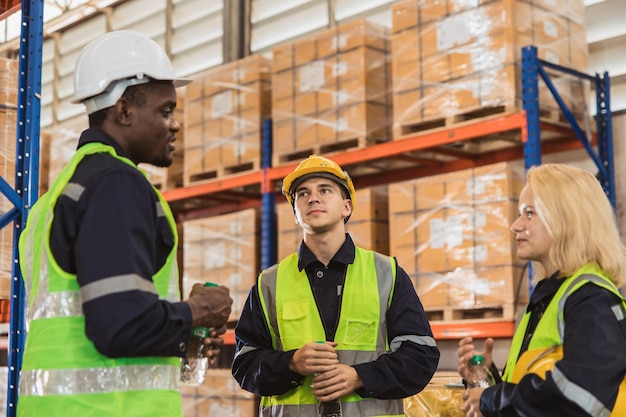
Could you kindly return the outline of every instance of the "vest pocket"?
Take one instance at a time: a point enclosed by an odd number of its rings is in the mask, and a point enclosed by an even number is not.
[[[286,303],[283,305],[282,318],[279,322],[282,328],[280,331],[282,343],[285,350],[289,350],[300,347],[305,344],[313,340],[313,334],[309,316],[310,303],[307,301]]]
[[[353,347],[363,347],[368,348],[376,346],[378,331],[378,326],[376,321],[367,321],[350,318],[345,320],[345,335],[343,341],[345,345]]]

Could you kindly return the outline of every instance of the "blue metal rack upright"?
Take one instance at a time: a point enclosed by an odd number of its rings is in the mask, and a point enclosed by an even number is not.
[[[593,76],[539,59],[535,45],[522,48],[522,72],[523,106],[526,111],[527,119],[527,140],[524,146],[524,160],[526,169],[541,164],[541,137],[539,95],[539,77],[543,80],[554,97],[576,136],[598,168],[601,183],[614,208],[616,203],[614,172],[614,156],[612,130],[612,118],[610,108],[610,79],[607,72]],[[546,68],[591,82],[595,89],[597,110],[596,121],[598,152],[594,149],[591,139],[586,136],[572,112],[567,106],[555,86]]]
[[[43,34],[43,0],[31,0],[21,2],[22,24],[20,41],[16,149],[16,165],[15,190],[0,176],[0,190],[15,207],[0,218],[0,228],[14,222],[13,263],[10,308],[10,333],[8,359],[8,380],[6,416],[15,417],[18,398],[19,373],[25,337],[25,297],[18,260],[17,244],[19,235],[24,226],[28,212],[38,197],[40,117],[41,79]]]

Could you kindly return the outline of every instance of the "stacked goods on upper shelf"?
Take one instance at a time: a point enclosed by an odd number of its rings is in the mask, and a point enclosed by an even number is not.
[[[389,34],[386,28],[361,19],[294,42],[276,46],[273,50],[272,76],[273,160],[274,167],[315,153],[326,155],[330,152],[352,148],[361,148],[390,138],[391,103],[390,99]]]
[[[255,282],[260,269],[260,229],[259,225],[260,215],[258,209],[247,209],[223,215],[184,221],[182,237],[183,241],[183,299],[187,299],[194,283],[212,282],[229,287],[231,296],[234,301],[229,321],[236,321],[240,315],[249,291]]]
[[[270,61],[260,55],[252,55],[245,58],[216,67],[193,77],[195,81],[187,86],[185,120],[185,138],[184,185],[188,185],[204,180],[235,173],[260,169],[262,121],[270,116],[271,97],[270,80]]]
[[[356,191],[355,209],[346,226],[356,246],[386,254],[389,254],[389,242],[388,193],[386,185],[361,189]],[[279,261],[292,253],[297,252],[303,237],[301,226],[295,222],[295,217],[291,205],[286,202],[276,205],[277,221],[277,257]]]
[[[389,185],[390,252],[413,279],[419,296],[431,319],[455,319],[496,317],[502,319],[515,319],[515,308],[526,303],[528,286],[523,280],[524,263],[515,257],[515,237],[509,227],[517,216],[518,208],[517,198],[523,185],[523,169],[520,163],[499,163],[493,165],[397,183]]]
[[[210,369],[207,371],[206,378],[203,384],[199,386],[181,384],[180,388],[182,399],[183,417],[210,416],[247,417],[257,416],[258,404],[256,396],[240,388],[236,381],[232,376],[230,368],[227,369]]]
[[[40,192],[45,192],[76,151],[80,136],[84,130],[89,128],[88,116],[83,114],[75,117],[41,129],[41,167],[40,173],[42,186]],[[176,150],[173,155],[173,161],[169,168],[161,168],[148,164],[140,164],[139,166],[153,185],[162,190],[170,189],[182,186],[182,168],[183,162],[184,130],[182,125],[180,130],[176,135]],[[179,96],[174,116],[179,124],[183,125],[184,100]],[[181,89],[177,90],[181,95]]]
[[[2,129],[0,133],[0,176],[10,185],[15,186],[16,164],[16,142],[18,75],[18,60],[0,58],[0,129]],[[13,225],[10,224],[0,230],[0,298],[10,298],[10,292],[13,261]],[[15,206],[0,192],[0,217],[12,210]]]
[[[392,63],[394,119],[394,139],[427,129],[451,124],[492,114],[521,109],[521,48],[532,44],[537,47],[539,59],[584,72],[588,65],[588,51],[586,39],[584,0],[444,0],[440,1],[420,0],[409,0],[392,5]],[[583,114],[586,108],[587,95],[580,81],[560,73],[552,79],[559,93],[576,114]],[[544,83],[540,81],[540,106],[543,116],[559,118],[558,106]]]

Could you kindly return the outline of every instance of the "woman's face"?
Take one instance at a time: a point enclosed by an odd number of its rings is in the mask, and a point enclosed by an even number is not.
[[[553,239],[543,219],[537,212],[534,194],[532,188],[527,184],[520,193],[519,204],[519,209],[520,215],[513,223],[511,227],[511,231],[516,234],[517,255],[520,259],[540,262],[549,276],[554,271],[550,264],[549,255],[549,251],[553,243]]]

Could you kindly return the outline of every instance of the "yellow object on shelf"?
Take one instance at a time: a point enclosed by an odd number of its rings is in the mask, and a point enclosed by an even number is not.
[[[451,373],[437,373],[423,391],[415,395],[404,399],[404,409],[406,417],[465,417],[465,413],[463,410],[463,401],[462,396],[464,389],[460,383],[461,379],[458,374],[450,372]]]

